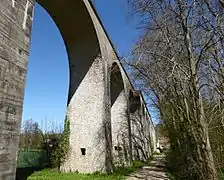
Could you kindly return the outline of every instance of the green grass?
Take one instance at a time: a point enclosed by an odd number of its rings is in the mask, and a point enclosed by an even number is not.
[[[28,180],[122,180],[126,178],[124,177],[136,171],[144,165],[144,163],[136,161],[135,160],[132,167],[123,167],[116,169],[114,173],[108,174],[102,174],[98,173],[90,174],[69,173],[61,173],[51,169],[47,169],[37,172],[36,172],[29,177]]]
[[[88,174],[83,174],[67,173],[63,173],[57,172],[50,170],[42,170],[44,171],[37,172],[33,174],[33,175],[28,178],[28,180],[112,180],[112,179],[116,180],[120,180],[124,179],[123,176],[117,175],[104,175],[98,174],[94,175]]]
[[[221,171],[219,174],[219,180],[224,180],[224,171]]]
[[[162,153],[158,152],[154,152],[153,155],[162,155]]]

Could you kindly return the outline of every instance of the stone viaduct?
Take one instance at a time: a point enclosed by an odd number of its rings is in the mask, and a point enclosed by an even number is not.
[[[132,159],[146,159],[147,155],[154,151],[156,142],[155,130],[145,104],[141,93],[134,90],[109,38],[92,4],[89,0],[38,0],[37,2],[48,12],[56,24],[63,38],[67,51],[69,61],[70,81],[69,88],[67,117],[70,122],[69,152],[65,162],[61,167],[61,170],[66,172],[78,170],[80,172],[111,171],[114,165],[129,165]],[[0,180],[10,180],[15,178],[16,163],[23,104],[24,92],[26,75],[32,26],[33,12],[35,0],[0,0],[0,122]]]

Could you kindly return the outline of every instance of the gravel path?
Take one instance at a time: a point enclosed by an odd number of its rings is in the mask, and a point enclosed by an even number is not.
[[[164,170],[165,162],[165,156],[161,155],[156,155],[153,160],[152,160],[148,166],[145,166],[140,170],[130,175],[125,179],[127,180],[161,180],[169,180],[169,179]]]

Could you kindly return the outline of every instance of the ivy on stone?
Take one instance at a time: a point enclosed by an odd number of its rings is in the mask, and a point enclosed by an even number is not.
[[[56,147],[52,154],[51,162],[53,167],[53,168],[57,168],[59,169],[61,164],[64,163],[65,160],[69,151],[69,143],[70,127],[70,123],[68,119],[66,118],[64,127],[64,131],[62,135],[61,139],[58,145],[58,147]]]

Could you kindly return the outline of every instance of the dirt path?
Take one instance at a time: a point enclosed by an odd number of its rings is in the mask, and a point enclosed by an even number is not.
[[[132,174],[127,177],[126,180],[160,180],[169,180],[169,179],[166,174],[164,170],[165,157],[162,155],[155,155],[153,161],[151,161],[149,165],[144,167],[140,170],[139,171]]]

